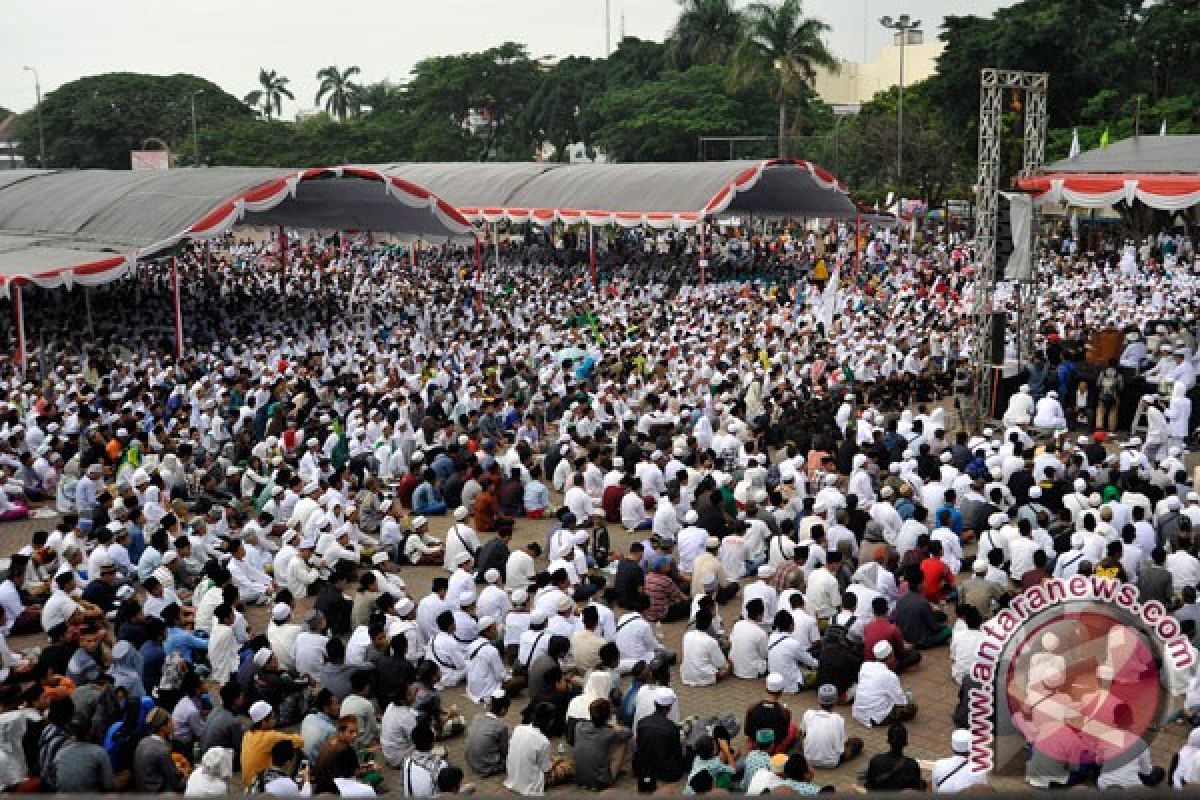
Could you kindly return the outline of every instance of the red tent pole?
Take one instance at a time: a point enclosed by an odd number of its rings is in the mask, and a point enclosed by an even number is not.
[[[420,247],[420,240],[418,238],[414,240],[411,253],[411,265],[414,270],[416,269],[419,257]]]
[[[278,243],[280,263],[282,269],[285,265],[285,257],[288,241],[284,226],[280,225],[278,228]]]
[[[598,291],[596,253],[594,233],[594,229],[591,223],[588,223],[589,239],[589,258],[591,275],[591,279],[593,287],[593,291]]]
[[[700,259],[699,264],[700,286],[703,290],[706,286],[706,271],[708,255],[707,224],[702,218],[700,222]]]
[[[860,238],[861,213],[856,212],[853,240],[855,267],[857,273],[861,273],[861,258],[860,254],[861,250],[859,236]]]
[[[27,351],[24,320],[22,292],[20,285],[14,284],[12,288],[13,312],[17,338],[17,358],[21,366],[22,376],[27,372]]]
[[[183,324],[181,306],[177,257],[171,256],[171,276],[173,296],[173,301],[175,336],[175,355],[176,361],[181,360],[183,355]]]

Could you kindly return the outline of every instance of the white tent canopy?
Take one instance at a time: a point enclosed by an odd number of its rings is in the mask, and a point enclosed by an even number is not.
[[[80,284],[95,285],[120,278],[131,270],[138,259],[161,254],[185,239],[202,239],[222,235],[238,222],[333,230],[366,230],[445,237],[473,235],[473,229],[454,207],[426,190],[397,177],[364,168],[344,168],[299,170],[279,168],[213,168],[144,172],[95,170],[73,171],[18,170],[0,174],[0,295],[7,294],[10,286],[28,283],[48,288]]]

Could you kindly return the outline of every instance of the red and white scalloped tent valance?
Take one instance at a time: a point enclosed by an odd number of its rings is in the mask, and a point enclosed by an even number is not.
[[[380,167],[390,174],[411,176],[457,206],[464,216],[476,223],[529,222],[652,227],[657,229],[694,227],[702,220],[731,212],[816,218],[853,216],[855,210],[846,189],[836,177],[811,162],[795,160],[727,161],[723,162],[545,165],[517,164],[399,164]]]
[[[1019,187],[1035,193],[1036,202],[1062,204],[1086,208],[1104,208],[1123,202],[1129,205],[1140,202],[1155,209],[1177,211],[1200,205],[1200,174],[1169,174],[1137,173],[1115,174],[1080,173],[1051,173],[1020,179]]]
[[[249,215],[255,223],[332,230],[358,229],[437,236],[473,236],[473,228],[457,209],[431,192],[404,179],[365,167],[337,167],[296,170],[264,168],[221,168],[156,172],[20,170],[0,177],[0,296],[7,295],[11,286],[30,284],[46,288],[101,284],[127,276],[139,259],[157,256],[185,239],[204,239],[222,235]]]

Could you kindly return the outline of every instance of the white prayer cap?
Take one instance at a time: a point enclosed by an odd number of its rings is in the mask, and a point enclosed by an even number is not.
[[[775,671],[766,676],[766,690],[773,693],[782,691],[784,687],[785,683],[783,676]]]
[[[249,715],[252,721],[257,724],[265,719],[273,713],[273,708],[269,703],[260,700],[252,704],[249,710]]]
[[[454,561],[455,565],[460,567],[471,561],[472,557],[470,553],[466,551],[462,551],[456,555]]]
[[[263,647],[256,651],[253,657],[254,663],[260,668],[266,665],[273,654],[270,648]]]
[[[422,515],[417,515],[411,519],[410,524],[411,529],[415,530],[429,523],[426,517]]]
[[[460,521],[464,520],[469,516],[469,512],[465,506],[460,506],[455,509],[453,516],[456,521]]]
[[[272,609],[272,619],[276,622],[283,622],[291,615],[291,609],[286,603],[276,603]]]
[[[876,660],[880,661],[884,661],[892,655],[893,649],[890,643],[884,639],[875,644],[872,652]]]
[[[385,551],[381,551],[376,553],[372,555],[372,563],[377,566],[382,564],[388,560],[389,556]]]
[[[654,697],[655,706],[670,707],[674,705],[677,699],[675,691],[668,687],[661,687],[656,690]]]
[[[476,593],[472,590],[466,590],[459,594],[458,599],[459,608],[466,608],[475,604],[477,597]]]
[[[694,510],[690,510],[684,515],[684,520],[685,524],[690,525],[694,525],[698,520],[698,513]]]
[[[396,603],[395,608],[398,615],[405,616],[413,611],[415,607],[414,601],[407,597],[403,597]]]
[[[956,753],[961,754],[965,754],[970,751],[971,741],[971,732],[965,729],[957,729],[952,733],[951,740],[952,750]]]
[[[523,588],[518,588],[512,591],[511,596],[512,603],[517,606],[522,605],[528,601],[528,591]]]

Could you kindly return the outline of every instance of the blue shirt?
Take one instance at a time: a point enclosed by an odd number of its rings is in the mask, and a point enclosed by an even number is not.
[[[166,654],[164,648],[157,640],[147,640],[142,646],[139,651],[141,655],[143,664],[142,673],[144,686],[151,690],[159,684],[162,674]]]
[[[548,490],[539,480],[532,480],[524,486],[524,498],[523,505],[525,509],[548,509],[550,502],[550,498]]]
[[[194,651],[207,651],[208,645],[207,639],[198,636],[182,628],[173,627],[168,629],[167,638],[164,648],[165,655],[170,655],[179,652],[187,663],[192,663]]]
[[[962,514],[954,507],[944,503],[933,515],[933,523],[936,527],[941,525],[941,516],[943,512],[948,512],[950,519],[950,523],[946,526],[957,535],[961,536],[964,524]]]

